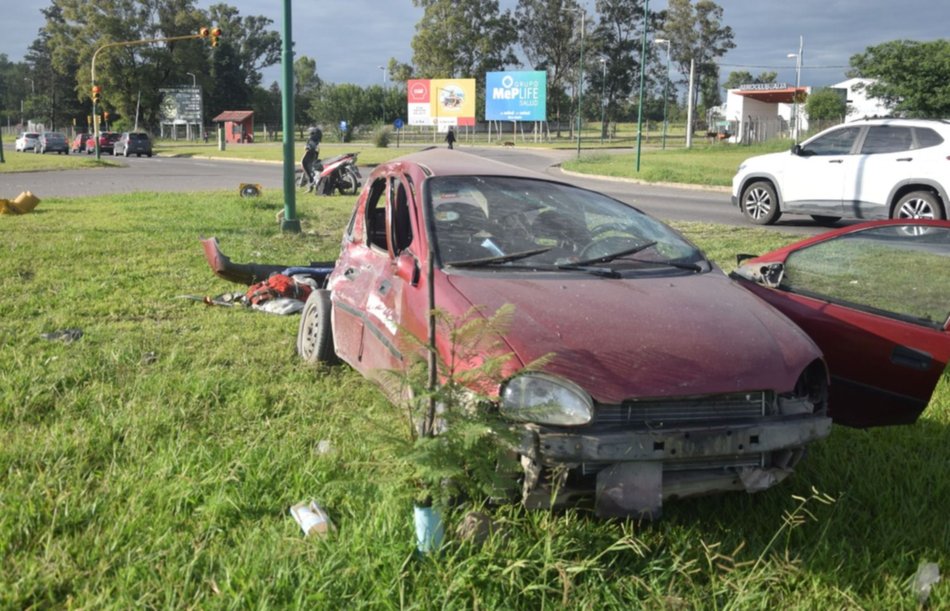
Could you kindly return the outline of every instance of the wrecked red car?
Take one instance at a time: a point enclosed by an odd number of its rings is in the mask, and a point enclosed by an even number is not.
[[[741,284],[781,311],[811,336],[823,352],[831,373],[829,408],[834,422],[859,427],[914,423],[927,405],[950,356],[950,221],[904,220],[869,222],[833,231],[742,262],[732,276]]]
[[[459,152],[430,149],[383,164],[373,170],[344,234],[341,252],[324,290],[313,291],[305,307],[297,342],[298,352],[310,362],[340,358],[369,378],[380,381],[380,370],[404,370],[410,361],[403,335],[409,334],[426,344],[429,312],[434,307],[460,318],[476,306],[488,316],[507,304],[514,306],[513,322],[501,339],[514,358],[506,380],[491,391],[501,415],[525,429],[519,450],[524,471],[523,501],[533,507],[573,502],[579,497],[593,497],[599,515],[658,515],[663,500],[729,490],[762,491],[786,477],[804,453],[805,445],[830,433],[827,399],[828,372],[819,348],[797,325],[729,278],[675,230],[618,200],[534,173]],[[447,338],[435,336],[436,350],[448,357]],[[547,356],[540,370],[522,368]]]

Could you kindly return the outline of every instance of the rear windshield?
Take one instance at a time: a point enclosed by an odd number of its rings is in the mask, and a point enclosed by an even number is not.
[[[135,140],[146,141],[149,139],[148,138],[147,134],[143,134],[135,133],[129,135],[129,140]]]

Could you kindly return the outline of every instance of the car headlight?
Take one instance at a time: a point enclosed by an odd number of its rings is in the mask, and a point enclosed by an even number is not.
[[[508,380],[501,394],[500,411],[503,416],[513,420],[543,424],[567,426],[588,424],[593,416],[593,402],[589,395],[581,388],[572,382],[553,376],[540,373],[527,373]]]

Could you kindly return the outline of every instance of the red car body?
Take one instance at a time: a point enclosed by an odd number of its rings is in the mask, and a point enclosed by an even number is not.
[[[831,432],[825,404],[828,374],[818,348],[799,327],[726,276],[674,230],[614,199],[555,181],[549,177],[454,151],[430,149],[376,167],[360,196],[325,291],[314,291],[304,310],[297,349],[311,361],[339,357],[372,380],[386,379],[379,372],[406,370],[414,346],[426,343],[432,306],[459,319],[476,307],[487,316],[510,303],[515,313],[500,342],[510,354],[504,383],[488,390],[503,411],[525,427],[520,453],[525,471],[524,502],[529,506],[545,506],[593,494],[600,515],[657,515],[663,499],[730,490],[761,491],[787,476],[809,443]],[[559,397],[580,396],[590,413],[563,415],[553,403],[538,420],[522,411],[526,387]],[[444,360],[453,358],[449,337],[437,331],[434,344]],[[549,356],[539,372],[525,372],[524,366]],[[489,355],[476,355],[462,366],[475,366]]]
[[[913,423],[927,405],[950,357],[950,221],[904,219],[864,223],[825,233],[744,262],[732,277],[790,318],[821,347],[831,372],[829,410],[835,422],[860,427]]]
[[[114,149],[114,144],[121,136],[121,134],[117,132],[99,132],[99,145],[100,153],[112,153]],[[96,139],[94,135],[88,135],[86,143],[86,150],[87,154],[91,154],[95,152],[96,144]]]

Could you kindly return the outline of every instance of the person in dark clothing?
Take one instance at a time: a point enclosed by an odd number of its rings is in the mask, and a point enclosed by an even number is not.
[[[301,161],[303,169],[309,178],[310,186],[308,190],[312,190],[314,183],[314,167],[319,161],[319,156],[320,144],[322,140],[322,130],[318,127],[311,127],[308,132],[309,136],[305,146],[305,153]]]
[[[445,140],[448,145],[448,149],[453,149],[453,145],[456,140],[455,134],[453,129],[449,127]]]

